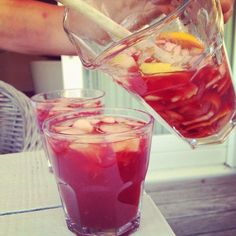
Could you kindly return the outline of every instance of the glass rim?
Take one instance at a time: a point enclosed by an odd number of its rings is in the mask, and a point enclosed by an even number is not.
[[[77,109],[73,111],[66,114],[60,114],[52,117],[45,120],[43,124],[43,130],[44,134],[50,137],[57,137],[70,139],[81,138],[86,138],[86,140],[102,140],[102,141],[106,140],[108,141],[110,137],[121,137],[125,135],[133,134],[136,132],[141,132],[148,128],[150,126],[154,124],[154,120],[153,116],[149,113],[145,111],[138,109],[128,108],[124,108],[111,107],[107,108],[87,108],[82,110],[83,113],[81,114],[80,115],[81,109]],[[89,112],[90,111],[96,111],[94,112],[103,111],[110,111],[110,114],[105,113],[106,116],[110,116],[125,117],[140,121],[140,120],[144,122],[142,126],[129,130],[115,133],[111,133],[107,134],[108,133],[90,134],[66,134],[58,133],[49,129],[50,123],[58,119],[59,122],[63,120],[64,117],[66,122],[67,121],[71,119],[93,117],[105,115],[103,113],[99,114],[100,113],[92,114],[83,114],[85,112]],[[143,115],[147,117],[147,122],[138,118],[134,115],[125,114],[112,112],[113,111],[128,111],[135,112]],[[104,137],[108,137],[105,140]],[[90,142],[86,142],[84,143],[88,143]],[[127,137],[130,138],[132,137]]]
[[[53,104],[53,100],[58,98],[56,96],[55,98],[51,99],[44,99],[44,96],[55,94],[55,95],[58,94],[58,95],[63,93],[64,92],[79,92],[84,92],[82,91],[89,92],[96,92],[101,93],[97,96],[87,97],[63,97],[65,98],[78,99],[80,98],[85,100],[83,101],[89,101],[91,100],[103,98],[105,96],[105,92],[101,90],[97,89],[78,88],[77,88],[73,89],[61,89],[44,92],[39,93],[34,95],[30,97],[31,101],[35,102],[36,103],[48,103],[51,101]],[[59,98],[60,98],[59,96],[58,97]]]

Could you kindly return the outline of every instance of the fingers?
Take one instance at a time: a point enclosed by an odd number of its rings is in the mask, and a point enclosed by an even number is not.
[[[233,12],[234,0],[222,0],[220,1],[221,3],[222,12],[224,17],[224,22],[226,23],[228,21],[231,16]]]
[[[225,13],[229,11],[232,7],[233,4],[231,3],[234,1],[228,0],[221,0],[220,3],[221,1],[222,12]]]
[[[171,3],[171,0],[152,0],[150,1],[154,4],[158,4],[167,5]]]
[[[226,24],[232,15],[233,9],[232,9],[228,11],[224,14],[223,13],[224,19],[224,21]]]

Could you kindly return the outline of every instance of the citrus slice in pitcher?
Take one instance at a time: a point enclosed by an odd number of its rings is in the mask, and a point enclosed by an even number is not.
[[[160,33],[156,39],[158,43],[159,40],[164,40],[164,41],[173,43],[179,45],[183,48],[191,49],[193,48],[197,48],[201,50],[205,49],[204,48],[204,44],[198,39],[193,35],[189,33],[185,32],[162,32],[161,35]]]
[[[153,62],[151,63],[142,63],[140,66],[140,70],[141,70],[143,74],[154,74],[167,73],[179,71],[183,71],[182,70],[181,68],[176,66],[172,66],[172,65],[168,63]]]

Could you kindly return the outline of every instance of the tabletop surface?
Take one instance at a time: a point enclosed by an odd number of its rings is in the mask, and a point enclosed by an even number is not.
[[[38,151],[36,152],[30,152],[11,154],[0,155],[0,187],[1,191],[0,204],[0,235],[9,236],[65,236],[74,235],[68,230],[64,219],[64,215],[59,197],[55,180],[53,174],[49,173],[43,151]],[[176,236],[173,232],[159,210],[151,199],[147,194],[144,194],[142,205],[141,226],[133,235],[136,236],[142,236],[146,235],[151,236]]]

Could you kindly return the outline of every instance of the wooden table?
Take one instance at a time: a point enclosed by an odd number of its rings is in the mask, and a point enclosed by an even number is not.
[[[62,208],[55,181],[54,176],[48,172],[45,155],[43,151],[38,151],[36,152],[31,152],[1,155],[0,156],[0,187],[1,191],[0,196],[0,235],[7,236],[65,236],[73,235],[67,228],[65,222]],[[139,230],[132,235],[136,236],[175,236],[175,235],[154,203],[148,195],[144,194],[142,209],[141,225]]]

